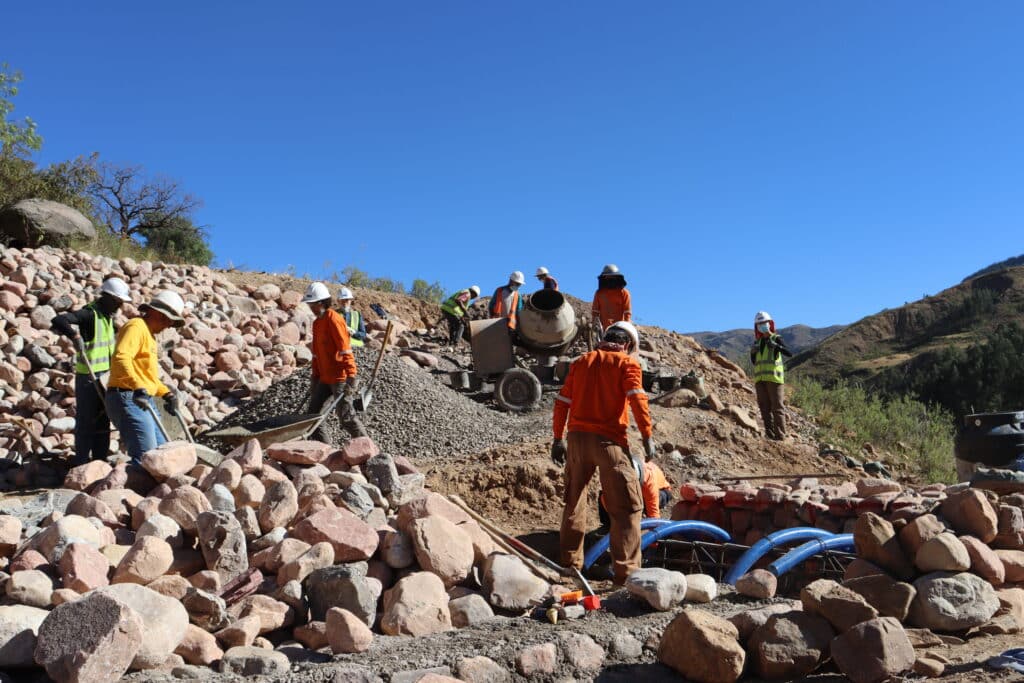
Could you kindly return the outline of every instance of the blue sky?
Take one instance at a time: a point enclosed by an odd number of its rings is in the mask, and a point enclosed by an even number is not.
[[[602,264],[614,261],[627,274],[638,320],[683,331],[746,327],[757,309],[771,310],[781,325],[847,323],[950,286],[977,268],[1024,251],[1024,95],[1020,78],[1024,70],[1024,4],[1009,2],[464,2],[103,2],[20,3],[4,8],[0,58],[25,74],[14,116],[31,115],[45,138],[41,163],[96,151],[110,161],[136,163],[172,177],[206,202],[197,217],[209,227],[218,261],[254,269],[319,274],[353,264],[375,275],[438,280],[449,290],[477,283],[488,293],[513,271],[549,267],[569,292],[590,299]]]

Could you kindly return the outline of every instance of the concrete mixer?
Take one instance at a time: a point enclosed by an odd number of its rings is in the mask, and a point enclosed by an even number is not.
[[[474,371],[478,378],[495,381],[494,397],[497,403],[505,409],[515,412],[524,412],[534,409],[540,400],[544,384],[551,384],[564,379],[556,373],[557,360],[574,344],[583,329],[577,324],[575,312],[560,291],[544,289],[529,295],[517,317],[517,330],[511,335],[505,318],[475,320],[470,323],[471,343]],[[529,368],[517,364],[516,348],[524,351],[533,361]]]

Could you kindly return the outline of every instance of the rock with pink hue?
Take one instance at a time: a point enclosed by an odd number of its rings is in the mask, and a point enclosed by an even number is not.
[[[918,550],[924,543],[947,530],[946,526],[933,514],[925,514],[909,521],[898,533],[900,545],[909,557],[915,556]]]
[[[299,344],[301,340],[301,332],[298,326],[293,322],[289,321],[282,325],[275,336],[276,342],[287,346],[295,346]]]
[[[195,535],[197,519],[200,514],[211,510],[211,506],[207,498],[198,488],[186,485],[177,487],[161,500],[158,508],[160,513],[174,520],[184,532]]]
[[[1005,573],[1005,582],[1012,583],[1024,582],[1024,551],[999,549],[994,551],[1003,564]]]
[[[260,617],[256,615],[250,615],[236,620],[226,627],[215,634],[216,638],[227,647],[251,646],[256,637],[259,635],[262,624]]]
[[[149,669],[160,665],[172,654],[183,638],[189,621],[187,612],[180,602],[171,598],[161,595],[146,587],[130,583],[112,585],[98,589],[87,595],[104,594],[131,608],[142,620],[144,637],[142,643],[132,663],[131,668],[138,669]]]
[[[0,557],[8,557],[12,555],[14,551],[20,543],[23,526],[21,520],[16,517],[8,515],[0,515]]]
[[[81,493],[69,502],[65,510],[66,514],[78,515],[86,518],[93,517],[100,520],[104,524],[108,526],[118,526],[120,522],[118,518],[108,505],[101,500],[84,493]]]
[[[768,599],[773,598],[777,589],[777,577],[769,571],[762,569],[754,569],[740,577],[736,583],[736,589],[740,594],[757,599]]]
[[[379,450],[375,443],[368,437],[357,437],[350,440],[342,449],[341,454],[341,458],[344,463],[350,466],[359,466],[378,454]]]
[[[737,628],[721,617],[702,610],[688,609],[680,612],[668,625],[663,632],[658,648],[658,660],[675,670],[686,679],[706,683],[733,683],[739,679],[744,667],[746,653],[738,641]]]
[[[260,527],[265,533],[276,527],[287,527],[298,512],[298,496],[295,488],[289,480],[282,480],[275,482],[266,488],[266,492],[259,507],[258,518]]]
[[[310,547],[303,553],[280,568],[277,575],[277,584],[282,586],[289,581],[303,582],[307,576],[314,571],[334,564],[334,549],[330,542],[320,542]]]
[[[998,517],[995,510],[984,493],[980,489],[968,488],[948,495],[941,505],[941,513],[959,534],[973,536],[985,543],[990,543],[996,536],[998,532]]]
[[[92,593],[79,600],[60,605],[50,612],[40,627],[33,658],[53,680],[71,683],[114,683],[126,672],[141,648],[144,636],[144,625],[139,616],[129,607],[110,596]]]
[[[60,558],[55,551],[62,551],[70,542],[79,541],[89,543],[97,547],[104,545],[105,535],[86,518],[76,515],[65,515],[31,538],[28,543],[28,548],[38,550],[48,561],[53,562]]]
[[[335,607],[327,611],[325,628],[328,642],[334,654],[366,652],[373,642],[373,633],[361,619],[347,610]]]
[[[59,562],[59,567],[63,586],[80,593],[85,593],[95,588],[108,585],[108,574],[110,567],[107,559],[94,547],[86,543],[72,543],[66,549]]]
[[[209,666],[223,657],[224,652],[218,645],[214,635],[190,623],[181,642],[175,650],[175,654],[181,656],[185,662],[194,665]]]
[[[558,650],[556,644],[551,642],[524,647],[516,656],[516,668],[519,673],[526,678],[547,676],[554,673],[558,664]]]
[[[292,536],[311,544],[327,542],[334,546],[335,562],[351,562],[369,559],[376,551],[379,541],[376,531],[356,516],[346,510],[338,508],[333,510],[323,510],[304,519],[292,528]]]
[[[146,536],[138,539],[121,561],[114,572],[112,583],[132,583],[145,585],[162,576],[169,571],[174,560],[174,552],[170,545],[162,539],[150,536]]]
[[[259,442],[255,439],[250,439],[233,450],[225,457],[235,461],[241,466],[243,474],[258,474],[262,471],[263,465],[263,452]]]
[[[187,441],[170,441],[144,453],[140,461],[143,468],[158,481],[163,481],[173,476],[186,473],[196,466],[197,456],[194,444]]]
[[[229,608],[229,613],[235,621],[251,616],[257,616],[260,621],[260,635],[282,628],[289,626],[294,622],[295,617],[294,610],[286,604],[265,595],[256,595],[248,596]]]
[[[83,491],[96,482],[109,475],[112,469],[110,465],[105,461],[101,460],[94,460],[85,464],[77,466],[68,471],[63,484],[63,488],[74,490]]]
[[[282,463],[303,465],[312,465],[324,462],[334,449],[328,444],[318,441],[291,441],[272,445],[267,448],[266,453],[267,457]]]
[[[460,583],[468,576],[473,567],[475,556],[472,540],[461,528],[443,517],[437,516],[429,516],[424,518],[413,520],[408,527],[415,554],[420,567],[439,576],[448,588]]]
[[[161,595],[180,601],[187,595],[192,585],[188,580],[179,575],[166,575],[160,577],[147,585],[148,588]]]
[[[451,630],[452,626],[448,606],[448,597],[441,579],[430,572],[415,572],[398,581],[394,587],[384,593],[384,606],[380,627],[383,632],[389,635],[405,635],[418,636]]]
[[[266,493],[266,489],[260,480],[255,476],[251,474],[245,474],[240,480],[238,485],[233,491],[236,508],[249,507],[255,509],[259,508]]]
[[[880,683],[911,669],[916,659],[914,650],[901,624],[893,617],[880,617],[856,625],[834,639],[831,644],[832,657],[838,668],[854,683]]]
[[[413,520],[434,515],[445,518],[457,525],[474,521],[466,512],[443,496],[433,492],[428,492],[422,496],[415,498],[399,507],[397,513],[398,528],[403,531],[408,532],[409,525]]]

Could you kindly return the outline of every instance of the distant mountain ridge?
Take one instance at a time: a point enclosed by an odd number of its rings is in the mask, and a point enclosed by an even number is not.
[[[753,329],[737,329],[721,332],[707,332],[687,333],[701,344],[718,351],[731,360],[740,361],[746,358],[753,339]],[[796,353],[812,348],[831,336],[844,329],[845,325],[837,325],[821,328],[814,328],[806,325],[798,324],[782,328],[777,332],[782,336],[788,347]]]

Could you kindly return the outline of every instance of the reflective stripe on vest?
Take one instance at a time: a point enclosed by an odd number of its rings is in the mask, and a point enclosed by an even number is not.
[[[99,314],[94,305],[90,304],[86,308],[93,311],[94,319],[94,334],[92,340],[84,340],[86,355],[94,373],[108,372],[110,367],[110,361],[115,344],[115,337],[113,323],[111,319]],[[75,369],[76,373],[86,375],[90,371],[80,354],[76,354],[76,362]]]
[[[442,310],[456,317],[462,318],[468,311],[465,305],[457,298],[469,293],[469,289],[464,289],[457,292],[444,301],[441,305]]]
[[[784,367],[782,355],[766,343],[761,342],[755,357],[755,369],[754,376],[755,382],[769,382],[779,384],[784,384]]]
[[[354,308],[346,312],[342,311],[343,317],[346,321],[346,325],[350,334],[350,346],[359,348],[364,346],[364,342],[351,336],[358,331],[361,320],[361,314]]]
[[[508,327],[515,330],[517,323],[517,313],[519,298],[519,294],[518,290],[512,291],[509,300],[509,311],[504,311],[505,302],[501,294],[505,287],[499,287],[492,298],[491,307],[491,314],[493,318],[508,317]]]

